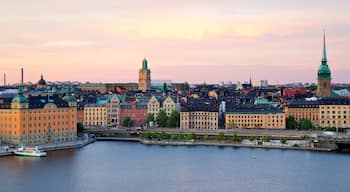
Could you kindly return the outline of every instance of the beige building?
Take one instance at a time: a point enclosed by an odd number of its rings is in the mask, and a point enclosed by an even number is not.
[[[167,114],[167,116],[171,116],[170,115],[173,110],[178,110],[175,103],[174,99],[169,96],[165,97],[160,97],[152,96],[148,102],[147,105],[147,113],[150,113],[154,115],[154,118],[156,118],[161,110],[164,110]]]
[[[207,130],[217,130],[219,127],[219,117],[218,108],[215,106],[209,104],[203,103],[201,104],[187,104],[181,107],[180,118],[180,129],[188,129]]]
[[[350,128],[350,103],[349,99],[345,99],[324,100],[320,102],[319,115],[319,120],[320,118],[319,125],[321,127],[325,127],[346,128]]]
[[[307,119],[311,120],[311,121],[314,126],[319,126],[319,115],[320,113],[319,108],[319,104],[318,102],[306,101],[301,101],[297,102],[294,102],[288,105],[285,109],[286,118],[288,118],[290,116],[294,117],[297,122],[300,122],[301,119]]]
[[[282,111],[276,110],[272,110],[246,109],[239,109],[235,110],[231,110],[233,111],[225,113],[225,127],[226,129],[235,128],[258,128],[279,129],[285,129],[286,127],[285,119],[285,115]]]
[[[108,126],[108,127],[121,125],[120,124],[120,119],[119,121],[120,113],[120,101],[119,97],[115,94],[111,95],[108,95],[107,99],[103,100],[99,100],[94,104],[89,104],[85,105],[84,110],[84,125],[89,126],[97,126],[104,127]]]
[[[325,98],[318,101],[312,101],[304,102],[306,101],[298,102],[294,102],[288,105],[286,109],[286,116],[293,116],[298,122],[302,119],[307,119],[311,120],[314,126],[324,128],[328,127],[343,128],[350,128],[350,100],[347,98],[341,98]]]

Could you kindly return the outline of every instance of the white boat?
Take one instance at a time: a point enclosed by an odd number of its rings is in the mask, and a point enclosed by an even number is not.
[[[12,152],[14,152],[14,154],[21,156],[26,156],[39,157],[43,157],[47,155],[47,153],[43,151],[41,151],[37,148],[39,147],[31,148],[20,147]]]

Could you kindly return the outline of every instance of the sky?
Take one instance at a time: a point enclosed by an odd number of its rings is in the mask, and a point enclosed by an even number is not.
[[[6,72],[8,83],[18,83],[20,79],[20,67],[25,69],[25,82],[38,82],[42,73],[47,81],[138,82],[138,74],[143,58],[147,58],[152,74],[152,79],[170,80],[174,82],[213,83],[224,81],[248,81],[251,75],[253,82],[265,79],[270,83],[305,82],[316,82],[316,76],[322,55],[322,37],[324,28],[326,32],[328,63],[331,69],[333,82],[349,83],[350,66],[347,58],[350,54],[350,1],[346,0],[331,1],[327,0],[284,0],[178,0],[174,1],[164,0],[65,0],[13,0],[0,2],[0,77]]]

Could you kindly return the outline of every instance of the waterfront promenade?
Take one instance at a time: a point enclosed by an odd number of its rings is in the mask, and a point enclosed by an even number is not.
[[[90,138],[86,137],[87,138],[82,138],[77,140],[77,141],[68,142],[60,143],[52,143],[48,144],[36,145],[40,150],[47,151],[53,151],[58,150],[69,149],[80,148],[92,143],[96,141],[94,138]],[[9,149],[7,150],[3,148],[5,147],[1,147],[0,150],[0,157],[3,156],[8,156],[13,155],[13,150],[15,149]],[[34,147],[32,146],[27,146],[30,147]]]

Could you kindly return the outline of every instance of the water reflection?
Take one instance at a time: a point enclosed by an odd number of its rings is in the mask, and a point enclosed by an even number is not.
[[[199,191],[203,192],[216,191],[239,191],[248,192],[263,191],[276,192],[282,191],[286,192],[299,191],[347,191],[350,187],[348,180],[350,176],[350,167],[347,163],[350,159],[350,155],[331,153],[319,153],[300,151],[274,150],[228,147],[214,147],[204,146],[198,147],[186,146],[182,147],[166,146],[147,146],[135,143],[117,142],[98,142],[80,149],[49,152],[47,157],[43,158],[17,157],[6,157],[0,158],[0,191],[22,191],[31,192],[38,191],[38,185],[48,191],[58,192],[65,191],[71,192],[90,191],[150,191],[155,192],[168,191],[172,192],[183,191]],[[256,158],[252,158],[254,154]]]

